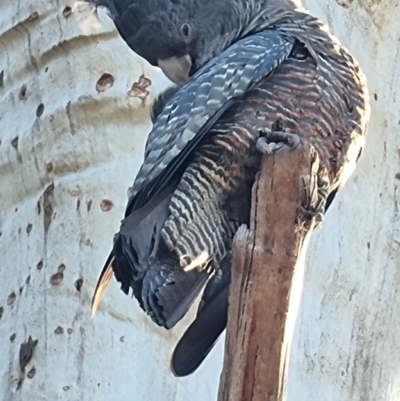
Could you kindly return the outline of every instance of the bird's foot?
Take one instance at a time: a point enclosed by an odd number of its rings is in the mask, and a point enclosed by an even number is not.
[[[300,143],[300,139],[298,135],[285,132],[278,131],[270,132],[261,131],[258,139],[256,143],[256,147],[259,152],[266,154],[270,154],[276,152],[284,146],[290,147],[290,150],[294,150],[298,147]]]
[[[330,182],[327,178],[323,178],[319,176],[314,176],[312,180],[308,175],[306,180],[304,176],[303,179],[305,185],[306,197],[307,201],[305,201],[300,207],[299,205],[299,210],[306,219],[310,221],[314,221],[316,225],[317,225],[323,222],[324,218],[326,203],[329,194]]]
[[[284,144],[282,143],[268,142],[267,138],[263,137],[259,137],[256,143],[256,149],[260,152],[264,154],[271,154],[282,148]]]
[[[306,219],[310,221],[314,221],[317,225],[323,222],[324,218],[324,213],[320,211],[319,211],[315,208],[306,207],[302,205],[298,207],[301,213]]]

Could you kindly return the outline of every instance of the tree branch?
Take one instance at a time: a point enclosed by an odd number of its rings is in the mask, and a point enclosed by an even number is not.
[[[307,233],[312,231],[315,222],[300,212],[299,205],[313,207],[317,201],[316,173],[319,166],[319,159],[314,149],[309,146],[300,146],[294,151],[282,151],[264,157],[261,170],[253,188],[253,194],[250,230],[243,226],[236,235],[233,253],[233,268],[224,367],[219,388],[219,401],[275,401],[281,399],[283,373],[287,357],[283,344],[284,340],[286,319],[289,307],[289,298],[294,270],[301,254]]]

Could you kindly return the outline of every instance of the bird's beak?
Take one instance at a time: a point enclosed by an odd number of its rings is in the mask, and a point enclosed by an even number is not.
[[[95,292],[92,299],[92,317],[94,317],[96,311],[101,299],[104,292],[109,282],[113,276],[113,267],[112,265],[114,261],[115,257],[113,257],[110,262],[103,270],[98,281]]]
[[[173,57],[166,59],[158,60],[158,65],[162,70],[167,77],[172,81],[177,84],[182,84],[188,81],[190,72],[192,65],[191,57],[187,53],[187,55],[180,57]]]

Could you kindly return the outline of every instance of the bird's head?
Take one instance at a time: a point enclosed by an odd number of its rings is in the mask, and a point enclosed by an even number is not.
[[[191,18],[196,13],[197,1],[192,2],[184,0],[85,0],[97,11],[99,7],[104,7],[112,20],[122,38],[133,51],[155,66],[159,66],[168,77],[175,83],[184,83],[188,79],[192,66],[191,56],[194,40]]]
[[[158,59],[158,64],[169,77],[176,67],[181,73],[181,83],[186,81],[200,68],[236,41],[248,35],[267,28],[287,18],[291,18],[294,13],[305,11],[299,0],[169,0],[171,6],[168,16],[164,16],[167,20],[160,30],[169,44],[169,59]],[[153,49],[158,48],[155,43]]]
[[[140,0],[90,0],[98,6],[106,6],[120,34],[130,48],[153,65],[160,67],[167,76],[175,83],[184,83],[200,68],[234,42],[247,35],[265,28],[291,12],[302,9],[298,0]]]
[[[120,34],[130,47],[139,55],[147,60],[150,64],[160,67],[166,76],[174,82],[179,84],[186,82],[192,69],[192,61],[191,54],[194,42],[193,29],[193,25],[190,21],[191,10],[185,7],[180,3],[169,0],[161,2],[158,0],[153,2],[160,5],[157,8],[153,8],[153,12],[141,20],[141,24],[136,25],[137,30],[133,35],[129,35],[131,29],[122,19],[116,22],[119,26]]]

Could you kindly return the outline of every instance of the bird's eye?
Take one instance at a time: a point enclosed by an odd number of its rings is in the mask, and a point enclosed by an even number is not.
[[[190,25],[185,23],[181,27],[181,31],[182,33],[186,38],[189,37],[190,33],[191,33],[191,29]]]

